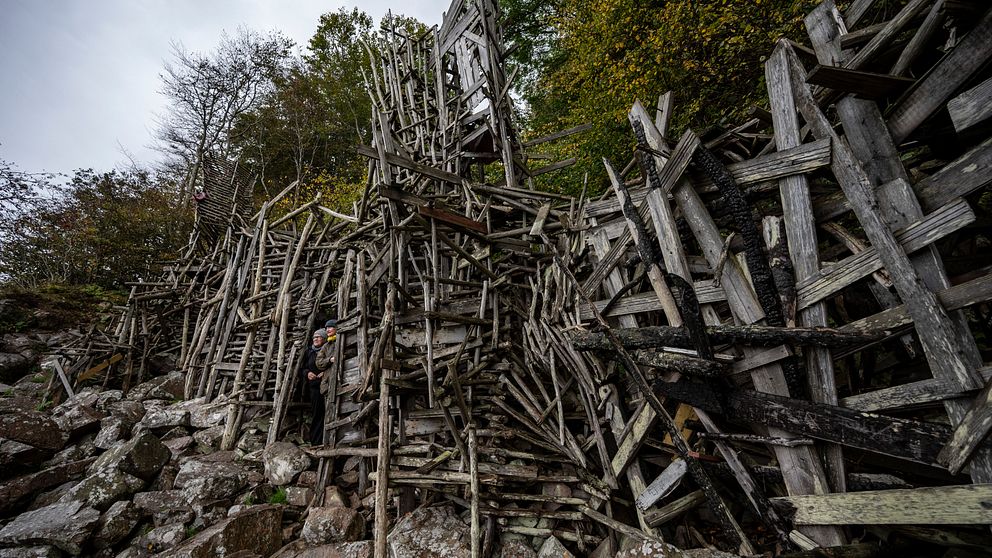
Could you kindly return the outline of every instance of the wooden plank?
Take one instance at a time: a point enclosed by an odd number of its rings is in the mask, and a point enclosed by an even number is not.
[[[723,250],[723,240],[718,228],[690,182],[684,177],[673,190],[673,195],[680,208],[693,235],[712,269],[717,269]],[[786,486],[790,493],[820,493],[829,490],[819,458],[808,447],[786,448],[776,447],[772,449],[787,472],[784,476]],[[725,265],[721,282],[726,293],[731,311],[740,322],[747,324],[755,323],[765,317],[751,286],[736,265]],[[750,373],[756,389],[767,392],[789,393],[782,368],[776,363],[754,369]],[[821,544],[830,546],[844,543],[844,535],[837,529],[815,528],[808,531]],[[650,146],[656,149],[664,144],[664,140],[653,126],[648,123],[644,127]],[[773,431],[772,435],[785,435],[784,432]],[[744,348],[745,357],[752,351]]]
[[[934,378],[884,388],[844,398],[840,401],[840,405],[848,408],[867,412],[891,410],[916,406],[968,395],[971,390],[965,391],[954,383]],[[984,367],[978,370],[987,383],[992,378],[992,367]]]
[[[854,70],[862,68],[875,58],[878,53],[892,42],[905,26],[909,24],[932,0],[910,0],[886,25],[882,30],[873,37],[871,41],[844,64],[846,68]]]
[[[992,78],[988,78],[978,85],[962,93],[948,102],[947,108],[956,131],[960,133],[988,119],[992,114]]]
[[[955,349],[959,344],[954,337],[954,327],[951,318],[939,304],[933,292],[926,288],[890,229],[876,210],[878,199],[864,170],[847,147],[839,142],[836,132],[823,114],[803,81],[803,70],[791,50],[790,63],[793,74],[793,84],[799,110],[816,137],[824,138],[829,137],[834,141],[834,160],[831,167],[861,225],[873,246],[877,249],[883,263],[892,277],[895,288],[909,309],[916,325],[924,333],[920,339],[932,369],[937,373],[955,377],[964,388],[980,385],[975,369],[962,359],[962,352]]]
[[[109,358],[95,365],[78,375],[76,380],[77,384],[95,376],[108,367],[120,361],[124,358],[124,355],[120,353],[116,353]]]
[[[811,71],[807,77],[807,83],[824,87],[846,93],[850,93],[866,99],[879,99],[899,94],[915,82],[915,80],[891,75],[849,69],[818,64]]]
[[[637,453],[644,443],[656,424],[658,417],[650,406],[644,405],[641,410],[633,419],[633,426],[629,434],[625,436],[613,458],[611,464],[615,475],[619,477],[636,457]]]
[[[557,140],[592,129],[592,123],[586,123],[564,130],[559,131],[552,134],[523,142],[522,147],[526,148],[533,147],[540,144]]]
[[[891,111],[888,118],[888,125],[895,143],[902,142],[949,99],[957,89],[985,64],[992,54],[992,10],[987,10],[976,26],[962,39],[960,43],[922,78],[917,84]]]
[[[938,300],[949,311],[959,309],[980,302],[992,299],[992,273],[938,292]],[[872,331],[891,330],[912,323],[912,319],[905,305],[901,305],[850,323],[838,328],[841,331]]]
[[[661,305],[653,292],[646,292],[627,296],[620,299],[605,315],[611,317],[661,310]],[[727,300],[722,290],[714,284],[712,280],[702,280],[694,283],[694,289],[696,293],[697,299],[700,304],[709,304]],[[583,304],[580,308],[580,319],[584,321],[593,320],[594,316],[592,309]],[[610,300],[601,300],[594,303],[597,310],[602,311],[608,306]]]
[[[693,492],[674,501],[667,505],[652,512],[648,516],[649,524],[656,527],[664,524],[698,506],[706,500],[704,493],[700,489]]]
[[[828,324],[825,304],[802,304],[799,284],[821,274],[818,242],[809,184],[806,175],[794,175],[780,180],[779,188],[789,254],[795,273],[796,306],[799,324],[808,327],[823,327]],[[765,67],[766,81],[773,119],[776,147],[786,149],[800,144],[802,137],[795,108],[791,82],[792,78],[785,51],[777,47]],[[810,395],[814,402],[837,404],[836,381],[831,353],[827,348],[816,347],[805,351],[804,356],[809,377]],[[833,488],[838,491],[846,490],[843,456],[839,447],[827,446],[825,453],[825,465]],[[806,20],[807,27],[819,21],[818,12],[826,17],[840,16],[834,11],[823,11],[832,7],[832,2],[824,2]],[[820,28],[830,28],[825,24]]]
[[[938,466],[937,457],[952,430],[945,424],[923,422],[862,412],[837,406],[810,402],[747,390],[722,393],[701,384],[681,381],[673,383],[655,382],[656,390],[666,397],[698,407],[708,412],[717,413],[732,421],[744,423],[758,423],[781,428],[809,437],[930,466]]]
[[[938,456],[938,462],[945,466],[953,474],[958,474],[969,461],[978,447],[986,438],[992,428],[992,382],[987,382],[985,387],[973,402],[972,406],[954,430],[953,434]]]
[[[418,163],[407,157],[389,152],[383,154],[387,164],[394,165],[409,170],[449,183],[457,185],[461,185],[464,179],[460,176],[431,166]],[[358,154],[374,159],[381,157],[376,149],[372,147],[363,145],[358,145],[357,150]]]
[[[844,20],[846,27],[850,29],[855,27],[860,21],[871,6],[874,4],[875,0],[853,0],[847,9],[844,14]]]
[[[485,223],[474,220],[441,208],[426,206],[418,206],[417,211],[420,215],[434,219],[459,229],[469,231],[473,231],[486,236],[489,232],[488,227]]]
[[[948,164],[934,174],[918,182],[914,188],[924,211],[930,211],[957,197],[965,196],[986,186],[992,182],[992,138],[989,138],[954,161]]]
[[[889,72],[893,75],[905,75],[912,65],[923,51],[936,31],[940,28],[944,15],[944,0],[935,0],[928,14],[910,41],[903,50],[898,59]]]
[[[800,310],[823,300],[875,272],[883,268],[883,262],[876,248],[869,247],[863,251],[845,258],[821,270],[797,283],[797,305]],[[974,222],[977,218],[968,203],[959,198],[923,219],[894,233],[895,238],[906,254],[911,254],[920,250],[956,231]]]
[[[794,523],[801,525],[835,525],[854,524],[899,525],[925,524],[940,525],[979,525],[992,523],[992,485],[965,485],[859,492],[810,496],[795,496],[772,498],[773,503],[780,504],[792,513]]]
[[[676,489],[687,471],[687,466],[684,460],[676,460],[671,463],[637,498],[635,502],[636,506],[642,510],[647,510],[659,500]]]

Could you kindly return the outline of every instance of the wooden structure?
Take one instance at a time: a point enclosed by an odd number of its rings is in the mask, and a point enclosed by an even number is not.
[[[624,168],[605,163],[610,188],[600,199],[574,199],[533,189],[533,179],[575,160],[534,168],[525,150],[584,128],[522,143],[513,124],[496,4],[455,0],[440,27],[415,38],[387,29],[368,82],[374,103],[374,143],[357,149],[369,160],[368,187],[352,215],[339,214],[312,201],[278,217],[271,210],[292,186],[243,221],[231,220],[211,251],[172,266],[159,282],[136,285],[116,329],[93,332],[65,354],[67,381],[102,381],[116,370],[128,378],[145,374],[154,359],[170,354],[187,379],[187,396],[227,402],[230,411],[223,446],[236,448],[243,422],[266,417],[269,443],[291,432],[297,367],[311,331],[329,317],[338,318],[338,336],[322,447],[309,450],[320,462],[320,483],[352,483],[372,516],[377,556],[386,556],[386,533],[392,520],[419,505],[449,501],[469,512],[474,556],[490,556],[507,534],[559,538],[578,553],[618,547],[621,539],[666,540],[683,547],[713,544],[742,554],[849,544],[854,524],[881,542],[844,548],[869,556],[908,536],[929,545],[987,546],[989,516],[990,326],[992,287],[989,228],[992,140],[988,139],[992,11],[980,3],[912,0],[893,14],[889,3],[855,0],[843,15],[827,0],[806,18],[810,47],[781,40],[765,64],[770,104],[741,125],[672,136],[667,126],[677,99],[666,93],[654,110],[634,101],[629,116],[635,150]]]

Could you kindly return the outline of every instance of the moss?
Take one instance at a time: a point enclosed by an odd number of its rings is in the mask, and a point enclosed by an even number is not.
[[[285,504],[287,501],[287,493],[285,488],[280,488],[269,498],[268,503],[273,504]]]

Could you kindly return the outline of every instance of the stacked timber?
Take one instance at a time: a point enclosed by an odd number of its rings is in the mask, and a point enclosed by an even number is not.
[[[453,1],[441,26],[415,36],[397,28],[385,29],[369,76],[374,142],[357,149],[368,161],[367,188],[350,215],[324,208],[319,197],[286,213],[277,210],[293,185],[252,213],[233,211],[211,247],[169,267],[159,282],[135,285],[127,308],[111,329],[95,331],[64,353],[66,384],[140,380],[165,359],[185,375],[185,396],[228,408],[222,449],[241,447],[247,426],[264,424],[268,445],[293,437],[301,426],[298,370],[312,330],[335,317],[339,330],[327,394],[324,445],[307,449],[318,465],[316,507],[332,483],[355,492],[372,524],[376,556],[386,556],[389,527],[419,507],[446,504],[464,513],[472,556],[491,556],[521,540],[538,547],[553,539],[575,554],[609,556],[634,543],[664,549],[716,547],[743,555],[816,556],[816,547],[837,547],[834,555],[943,554],[947,548],[992,547],[992,455],[987,437],[992,421],[989,216],[992,13],[983,3],[912,0],[903,5],[857,0],[842,13],[828,0],[806,17],[810,46],[781,40],[764,66],[770,104],[739,125],[673,135],[668,127],[677,99],[662,94],[655,109],[634,101],[629,113],[634,151],[623,155],[624,167],[604,161],[608,185],[601,198],[563,196],[534,189],[535,177],[573,164],[574,158],[534,168],[527,149],[585,130],[586,126],[523,142],[514,125],[497,8],[493,0]]]

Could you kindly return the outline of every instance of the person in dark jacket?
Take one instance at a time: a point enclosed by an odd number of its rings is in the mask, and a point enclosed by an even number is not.
[[[309,440],[312,445],[321,445],[323,441],[323,431],[325,411],[325,405],[324,396],[321,392],[321,387],[324,371],[317,366],[317,357],[327,338],[326,330],[322,328],[316,330],[313,334],[311,347],[308,348],[299,373],[311,400],[311,408],[312,420],[309,433]]]

